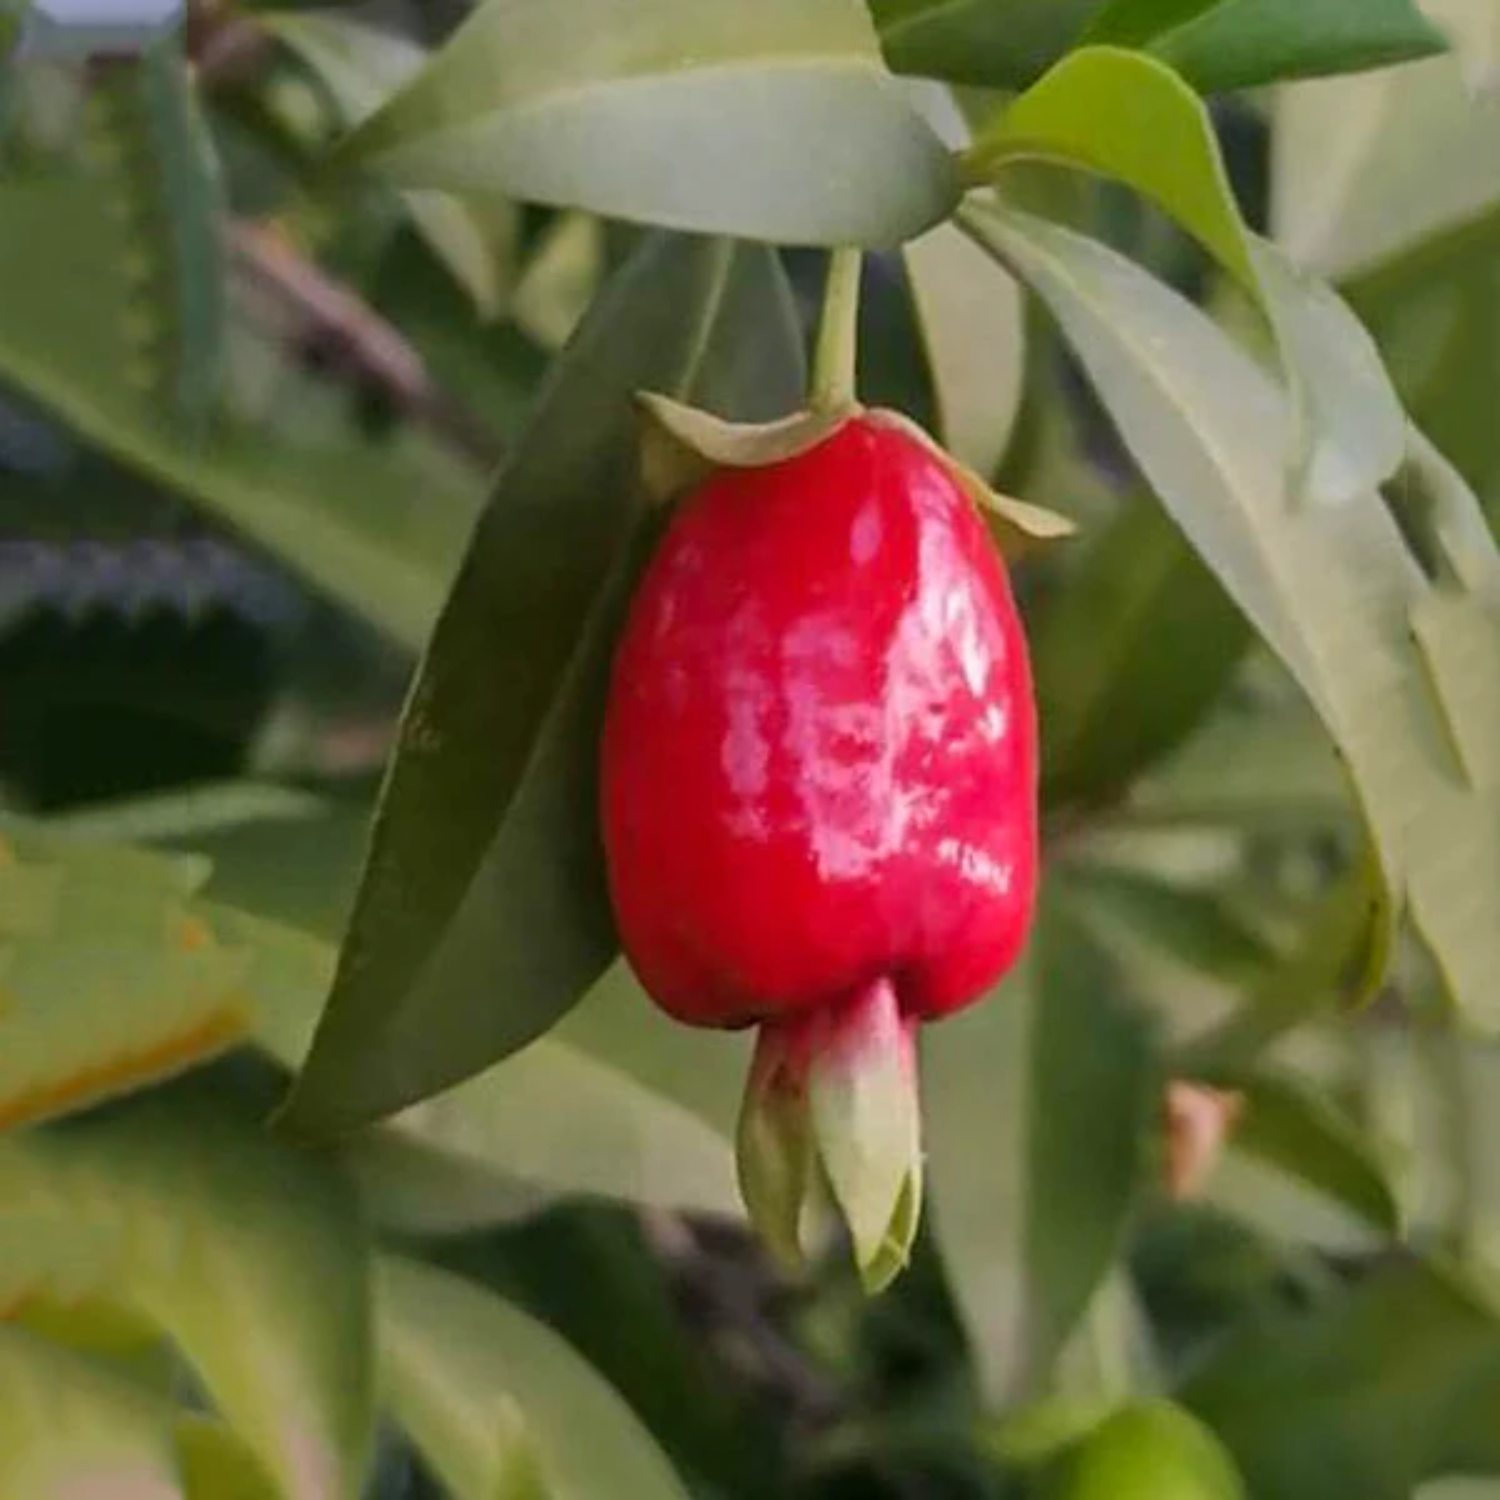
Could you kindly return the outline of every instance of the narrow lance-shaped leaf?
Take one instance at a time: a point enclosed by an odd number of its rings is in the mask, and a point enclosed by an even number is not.
[[[898,71],[980,86],[1012,88],[1028,84],[1075,42],[1088,19],[1106,0],[871,0],[870,5],[887,58]]]
[[[1032,628],[1032,655],[1044,744],[1043,787],[1047,799],[1105,802],[1129,789],[1139,775],[1189,734],[1220,697],[1251,641],[1243,616],[1152,498],[1128,498],[1120,515],[1099,536],[1066,588],[1041,611]]]
[[[305,62],[327,86],[348,126],[363,121],[422,68],[429,54],[417,42],[396,33],[331,15],[271,15],[261,21]],[[413,191],[402,195],[414,226],[471,297],[482,316],[495,316],[500,310],[515,278],[516,207],[503,201],[476,207],[445,194]]]
[[[1496,1018],[1492,978],[1500,962],[1500,821],[1489,788],[1465,782],[1441,712],[1457,700],[1457,665],[1412,639],[1412,623],[1449,597],[1423,578],[1392,516],[1374,497],[1342,507],[1293,506],[1280,499],[1276,461],[1287,445],[1286,408],[1265,376],[1198,311],[1115,253],[1062,229],[1011,213],[987,216],[976,228],[1046,300],[1081,356],[1127,443],[1180,525],[1307,692],[1344,755],[1394,894],[1406,894],[1456,997],[1478,1018]],[[1463,595],[1465,613],[1487,622],[1494,609],[1488,598]],[[1492,623],[1476,624],[1478,650],[1490,653]]]
[[[34,1496],[66,1494],[104,1472],[120,1492],[140,1496],[142,1500],[180,1500],[171,1409],[165,1403],[118,1378],[103,1373],[89,1361],[29,1335],[0,1326],[0,1388],[6,1397],[0,1404],[0,1480],[9,1494]]]
[[[1045,1375],[1118,1250],[1139,1183],[1155,1080],[1144,1021],[1122,1008],[1118,977],[1054,893],[1021,967],[985,1001],[931,1029],[924,1039],[924,1094],[935,1229],[989,1398],[997,1402],[1029,1393]]]
[[[491,1500],[497,1496],[627,1494],[645,1500],[685,1500],[686,1492],[665,1458],[626,1405],[560,1337],[483,1288],[418,1263],[392,1257],[380,1262],[377,1301],[384,1384],[394,1414],[456,1500]]]
[[[1025,318],[1021,290],[1012,277],[969,242],[955,224],[945,223],[903,246],[905,270],[936,403],[938,433],[947,451],[985,480],[992,479],[1007,449],[1022,404],[1026,372]],[[967,147],[972,137],[953,92],[938,85],[912,85],[912,97],[944,142],[956,152]]]
[[[1261,1319],[1223,1342],[1189,1380],[1182,1395],[1186,1404],[1213,1426],[1243,1468],[1252,1494],[1311,1500],[1342,1493],[1377,1500],[1405,1500],[1419,1480],[1437,1473],[1483,1395],[1500,1375],[1500,1341],[1493,1306],[1446,1267],[1412,1261],[1390,1265],[1312,1311]]]
[[[28,288],[25,296],[7,296],[0,307],[0,377],[67,423],[76,434],[230,524],[398,642],[417,649],[431,625],[477,505],[470,478],[420,461],[405,449],[375,449],[351,427],[311,436],[266,431],[225,414],[204,443],[195,443],[163,419],[151,370],[138,382],[134,320],[141,294],[131,270],[159,253],[134,216],[117,212],[118,201],[136,190],[136,179],[111,152],[103,125],[105,146],[43,172],[0,175],[0,285]],[[172,315],[157,306],[153,328]]]
[[[282,1147],[229,1111],[207,1086],[196,1082],[76,1123],[8,1136],[0,1142],[0,1307],[13,1307],[37,1295],[68,1302],[87,1296],[107,1296],[152,1319],[175,1339],[224,1417],[256,1450],[293,1500],[354,1500],[360,1490],[373,1414],[367,1250],[363,1229],[346,1183],[329,1162]]]
[[[1278,91],[1273,115],[1272,222],[1276,238],[1302,263],[1326,277],[1342,276],[1384,266],[1440,235],[1472,227],[1500,201],[1494,162],[1500,147],[1500,112],[1474,99],[1467,89],[1459,59],[1448,55],[1413,66],[1306,84]],[[1485,8],[1490,0],[1426,0],[1425,9],[1447,23]]]
[[[1032,158],[1056,161],[1116,179],[1150,199],[1191,232],[1258,304],[1272,326],[1295,401],[1296,444],[1285,456],[1296,489],[1319,501],[1345,501],[1389,478],[1404,456],[1405,419],[1371,338],[1334,293],[1303,276],[1278,249],[1252,236],[1242,223],[1204,104],[1174,71],[1147,56],[1111,47],[1090,47],[1071,55],[1023,96],[1004,108],[967,154],[971,172],[982,178],[998,177],[1008,164]]]
[[[687,0],[525,0],[487,0],[464,23],[426,70],[347,142],[340,159],[373,164],[403,186],[494,192],[661,226],[789,243],[894,243],[937,222],[955,203],[958,189],[948,156],[882,63],[862,0],[773,0],[728,10]]]
[[[242,988],[248,960],[241,950],[220,945],[188,906],[191,896],[208,874],[200,862],[119,850],[78,847],[20,832],[0,839],[0,1129],[78,1110],[194,1066],[245,1038],[254,1017]]]
[[[730,1142],[743,1065],[738,1048],[728,1045],[729,1070],[721,1092],[728,1119],[707,1117],[680,1085],[685,1072],[703,1086],[713,1077],[717,1037],[678,1036],[639,993],[615,998],[602,993],[579,1008],[584,1025],[537,1041],[504,1063],[345,1142],[339,1158],[357,1180],[371,1215],[384,1225],[411,1232],[444,1232],[527,1216],[555,1198],[581,1194],[662,1208],[740,1218]],[[195,910],[216,935],[249,960],[242,988],[256,1010],[255,1040],[279,1062],[293,1069],[304,1056],[336,959],[330,944],[289,927],[202,901]],[[537,1119],[556,1117],[547,1130],[535,1129]]]
[[[1318,1092],[1290,1076],[1265,1071],[1239,1083],[1242,1104],[1231,1127],[1230,1151],[1223,1156],[1221,1170],[1204,1188],[1211,1200],[1234,1212],[1238,1204],[1233,1179],[1236,1166],[1253,1161],[1256,1171],[1288,1180],[1297,1190],[1312,1193],[1358,1221],[1358,1226],[1390,1241],[1401,1231],[1401,1215],[1387,1164],[1377,1143],[1367,1138],[1354,1121]],[[1262,1227],[1296,1237],[1298,1229],[1294,1213]]]
[[[797,405],[801,390],[800,347],[782,274],[770,252],[712,241],[662,237],[649,241],[616,280],[575,337],[492,499],[415,685],[373,836],[372,852],[330,1003],[289,1113],[297,1130],[341,1129],[375,1118],[470,1076],[536,1038],[583,995],[617,952],[596,828],[595,762],[614,633],[644,538],[633,394],[643,387],[690,399],[734,417],[769,417]]]
[[[1111,0],[1088,26],[1084,41],[1144,48],[1173,65],[1204,92],[1244,88],[1299,77],[1369,69],[1426,56],[1442,50],[1443,37],[1412,0],[1237,0]]]

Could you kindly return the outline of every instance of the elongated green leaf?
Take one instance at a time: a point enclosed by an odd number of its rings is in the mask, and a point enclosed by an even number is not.
[[[0,1325],[0,1482],[6,1494],[38,1500],[106,1493],[131,1496],[131,1500],[183,1500],[175,1440],[176,1412],[169,1404],[110,1374],[86,1359],[27,1334]]]
[[[396,33],[332,16],[305,14],[268,16],[264,23],[325,82],[348,126],[360,123],[420,71],[427,59],[426,48]],[[501,310],[514,282],[517,225],[514,207],[500,202],[475,207],[444,194],[412,191],[402,195],[415,227],[464,288],[482,315],[494,316]]]
[[[246,955],[219,944],[190,910],[189,899],[207,874],[200,864],[158,856],[78,846],[20,833],[0,839],[0,1129],[76,1110],[189,1068],[241,1040],[251,1028],[252,1012],[243,991]]]
[[[869,0],[883,49],[892,66],[900,71],[990,87],[1012,87],[1029,83],[1075,41],[1091,14],[1099,9],[1106,0]]]
[[[1400,69],[1294,86],[1280,91],[1276,98],[1273,164],[1273,221],[1276,237],[1298,261],[1324,275],[1344,275],[1382,263],[1438,233],[1471,223],[1500,202],[1494,162],[1500,147],[1500,112],[1477,103],[1466,88],[1460,62],[1451,56]],[[1429,0],[1425,8],[1439,21],[1460,20],[1480,8],[1469,0]]]
[[[1460,0],[1429,0],[1427,11],[1432,22],[1448,36],[1462,63],[1471,92],[1483,102],[1492,99],[1500,79],[1500,8],[1486,0],[1478,4],[1465,4]]]
[[[1050,607],[1043,610],[1032,631],[1032,656],[1044,745],[1043,784],[1045,799],[1108,802],[1126,791],[1136,778],[1192,731],[1222,693],[1251,641],[1243,616],[1155,503],[1144,498],[1128,502]]]
[[[1235,89],[1291,78],[1367,69],[1429,55],[1443,49],[1443,38],[1411,0],[1112,0],[1087,29],[1086,41],[1146,48],[1173,65],[1203,91]]]
[[[380,1264],[378,1310],[384,1380],[393,1411],[456,1500],[505,1500],[533,1496],[581,1497],[616,1493],[646,1500],[686,1500],[686,1493],[667,1461],[626,1405],[558,1335],[478,1286],[406,1259],[387,1258]]]
[[[1442,1267],[1397,1263],[1335,1297],[1312,1314],[1272,1316],[1225,1340],[1188,1383],[1182,1398],[1224,1439],[1246,1475],[1251,1493],[1287,1500],[1320,1500],[1335,1494],[1379,1500],[1404,1500],[1424,1475],[1434,1472],[1478,1392],[1493,1391],[1500,1376],[1500,1330],[1491,1306]]]
[[[1329,1201],[1384,1237],[1394,1238],[1401,1230],[1401,1214],[1390,1179],[1389,1164],[1383,1160],[1378,1145],[1364,1136],[1353,1121],[1312,1089],[1289,1077],[1264,1073],[1241,1084],[1245,1107],[1233,1126],[1231,1156],[1248,1157]],[[1235,1199],[1216,1192],[1218,1185],[1211,1181],[1208,1190],[1214,1200],[1234,1210]],[[1295,1236],[1298,1227],[1292,1222],[1285,1230]]]
[[[226,1419],[260,1453],[289,1498],[318,1500],[359,1495],[374,1402],[368,1331],[369,1301],[365,1239],[347,1186],[327,1162],[277,1145],[206,1097],[208,1090],[177,1085],[168,1092],[77,1123],[6,1137],[0,1147],[0,1308],[43,1294],[64,1301],[94,1293],[117,1300],[155,1320],[178,1342]]]
[[[1413,640],[1413,620],[1439,595],[1417,568],[1391,515],[1372,498],[1340,507],[1286,504],[1275,464],[1287,448],[1286,409],[1260,371],[1189,305],[1114,253],[1055,227],[1009,215],[988,220],[994,243],[1048,302],[1084,361],[1126,441],[1170,510],[1232,595],[1294,673],[1341,748],[1395,894],[1404,892],[1459,1001],[1487,1023],[1497,1016],[1491,979],[1500,964],[1500,821],[1484,788],[1463,782],[1440,716],[1444,689],[1432,690],[1434,671],[1453,684],[1453,668],[1434,665],[1434,650]],[[1464,605],[1488,618],[1491,602],[1467,598]],[[1492,650],[1487,626],[1477,634],[1484,651]]]
[[[132,224],[111,210],[122,183],[106,160],[90,158],[75,168],[50,170],[45,174],[7,173],[0,181],[0,286],[28,288],[26,296],[7,296],[0,307],[0,378],[64,419],[76,434],[172,488],[278,555],[300,574],[407,646],[419,647],[435,615],[477,505],[472,477],[439,470],[402,446],[379,450],[353,428],[311,438],[265,431],[226,416],[203,444],[191,444],[162,421],[148,371],[137,380],[131,324],[137,293],[130,275],[143,250]]]
[[[1378,977],[1387,957],[1379,948],[1379,911],[1378,872],[1368,863],[1360,863],[1339,880],[1314,904],[1295,943],[1282,961],[1263,973],[1254,983],[1242,1007],[1221,1024],[1194,1037],[1178,1054],[1174,1065],[1181,1074],[1218,1083],[1236,1083],[1252,1071],[1275,1042],[1301,1024],[1359,1001]]]
[[[1025,378],[1024,319],[1019,286],[987,257],[951,225],[944,225],[905,245],[905,263],[937,402],[940,434],[948,451],[983,477],[992,477],[1005,453],[1020,408]]]
[[[558,1024],[556,1038],[616,1067],[638,1083],[687,1109],[728,1141],[734,1138],[741,1096],[751,1060],[753,1038],[750,1033],[692,1029],[666,1018],[647,996],[622,959],[612,966],[586,998]]]
[[[727,11],[688,0],[526,0],[486,0],[418,79],[354,135],[341,154],[343,160],[372,163],[403,186],[489,191],[661,226],[787,243],[894,243],[935,224],[956,202],[956,180],[941,145],[881,65],[874,34],[860,0],[772,0]]]
[[[980,131],[969,156],[975,172],[993,176],[1012,163],[1037,158],[1075,166],[1119,180],[1157,204],[1191,232],[1246,289],[1257,295],[1257,277],[1249,244],[1203,103],[1174,71],[1152,59],[1117,47],[1090,47],[1071,54],[1028,91],[1001,109],[990,126]]]
[[[372,853],[329,1009],[289,1111],[297,1130],[341,1129],[390,1112],[477,1072],[542,1034],[601,974],[616,952],[596,825],[595,761],[614,630],[643,540],[632,393],[650,387],[742,419],[774,416],[798,403],[801,386],[800,349],[780,268],[766,250],[663,236],[647,243],[578,332],[514,459],[502,476],[416,683],[374,835]]]
[[[1043,915],[1024,966],[979,1005],[935,1028],[924,1038],[923,1095],[936,1235],[965,1321],[987,1395],[994,1401],[1014,1398],[1042,1379],[1118,1250],[1140,1178],[1154,1078],[1144,1023],[1121,1007],[1118,978],[1069,914],[1053,905]]]
[[[277,1489],[253,1454],[229,1431],[217,1423],[199,1418],[186,1418],[178,1422],[177,1433],[178,1465],[182,1478],[186,1500],[277,1500]]]
[[[344,1143],[339,1156],[360,1184],[372,1215],[381,1222],[408,1231],[444,1232],[527,1216],[556,1197],[582,1194],[677,1210],[741,1217],[730,1145],[741,1077],[736,1065],[725,1080],[724,1118],[710,1118],[677,1095],[681,1060],[695,1068],[701,1049],[659,1046],[660,1035],[671,1031],[641,995],[598,1021],[540,1039],[503,1064]],[[222,941],[232,943],[248,962],[242,988],[255,1007],[255,1039],[282,1064],[293,1069],[303,1060],[335,962],[329,944],[288,927],[205,901],[196,909]],[[597,1003],[585,1002],[581,1012],[600,1011]]]
[[[547,1037],[477,1079],[405,1111],[366,1144],[353,1143],[346,1154],[365,1188],[375,1214],[387,1220],[403,1220],[399,1198],[383,1192],[388,1180],[399,1192],[418,1168],[417,1152],[433,1171],[462,1177],[499,1204],[504,1218],[513,1215],[518,1195],[535,1201],[539,1194],[585,1193],[638,1204],[741,1218],[730,1141],[676,1104],[627,1077],[609,1063]],[[442,1214],[431,1195],[421,1196],[428,1218]],[[461,1202],[453,1195],[455,1212],[484,1220]],[[397,1156],[381,1156],[396,1145]]]
[[[1072,55],[1000,114],[993,126],[980,135],[969,156],[973,171],[994,177],[1010,163],[1036,157],[1057,161],[1115,178],[1151,199],[1195,236],[1255,299],[1273,327],[1295,401],[1297,440],[1289,459],[1301,489],[1317,500],[1344,501],[1388,479],[1404,457],[1405,420],[1372,340],[1334,293],[1303,276],[1281,252],[1251,236],[1241,220],[1205,106],[1176,73],[1149,57],[1112,47],[1090,47]]]
[[[1315,714],[1300,703],[1258,707],[1256,711],[1221,714],[1167,763],[1138,783],[1131,798],[1130,819],[1143,824],[1222,824],[1264,829],[1337,827],[1351,815],[1352,803],[1336,750]]]
[[[116,210],[124,216],[136,253],[127,274],[132,302],[129,329],[134,379],[162,398],[190,441],[200,441],[216,407],[226,331],[227,305],[221,235],[224,204],[216,157],[190,89],[181,47],[165,42],[147,50],[137,67],[115,71],[90,93],[89,143],[93,157],[110,175]]]
[[[83,1355],[16,1327],[0,1325],[0,1480],[7,1493],[39,1500],[105,1493],[149,1500],[275,1500],[279,1493],[250,1451],[217,1422],[187,1413],[167,1398]]]

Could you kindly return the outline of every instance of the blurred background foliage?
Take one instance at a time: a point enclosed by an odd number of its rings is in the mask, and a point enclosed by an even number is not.
[[[10,44],[0,89],[0,1259],[0,1490],[30,1500],[105,1472],[149,1496],[1203,1497],[1500,1497],[1500,1122],[1494,1045],[1453,1015],[1495,972],[1445,922],[1489,869],[1499,896],[1495,597],[1466,573],[1440,697],[1477,798],[1414,842],[1416,930],[1386,931],[1383,883],[1340,763],[1348,760],[1391,869],[1378,803],[1429,794],[1365,755],[1384,724],[1324,693],[1299,652],[1340,682],[1363,671],[1315,565],[1364,535],[1336,530],[1380,485],[1425,577],[1444,579],[1454,533],[1422,521],[1435,473],[1490,522],[1500,501],[1500,9],[1486,0],[1206,4],[873,0],[870,8],[722,0],[754,65],[821,44],[926,80],[905,91],[755,79],[911,170],[865,171],[836,202],[692,167],[621,181],[610,159],[551,162],[507,112],[515,101],[443,51],[465,3],[192,4],[185,29],[134,60],[55,61]],[[926,1039],[932,1207],[914,1266],[885,1297],[867,1301],[836,1248],[802,1281],[775,1275],[743,1229],[730,1166],[743,1040],[678,1033],[650,1013],[572,875],[591,834],[568,795],[588,720],[550,692],[606,659],[633,387],[669,388],[746,419],[795,407],[829,241],[868,232],[861,394],[914,416],[1003,490],[1070,515],[1082,536],[1014,564],[1034,651],[1045,746],[1047,894],[1028,960],[993,1000]],[[1157,415],[1132,428],[1137,374],[1106,363],[1048,266],[1087,267],[1043,220],[1122,254],[1272,364],[1266,321],[1298,359],[1279,308],[1255,235],[1338,289],[1374,336],[1408,416],[1446,458],[1360,476],[1369,496],[1303,499],[1320,526],[1283,620],[1230,599],[1243,541],[1213,549],[1180,485],[1252,495],[1262,472],[1215,448],[1223,478]],[[1233,198],[1159,174],[1200,160],[1189,123],[1079,125],[1027,87],[1088,43],[1149,49],[1203,91]],[[952,207],[922,121],[1002,157],[1030,130],[1054,133],[1004,180],[1008,219],[909,237]],[[1302,351],[1311,417],[1375,465],[1383,406],[1316,359]],[[261,1128],[301,1062],[336,972],[335,1003],[293,1108],[346,1132],[316,1151]],[[456,731],[434,771],[402,740],[402,704],[420,668]],[[555,4],[572,69],[588,70],[619,7]],[[399,744],[376,845],[400,843],[402,905],[381,907],[379,860],[362,873],[377,796]],[[1176,106],[1113,50],[1089,88]],[[1163,321],[1162,385],[1213,381]],[[370,116],[355,145],[390,172],[329,174],[330,148]],[[520,897],[531,876],[574,903],[554,929]],[[563,73],[562,108],[636,109]],[[728,91],[708,122],[760,167]],[[643,223],[796,242],[784,250],[653,232]],[[473,192],[474,163],[514,161],[513,193]],[[484,147],[443,138],[439,96]],[[1153,167],[1104,150],[1107,134],[1138,141]],[[667,38],[688,8],[645,6]],[[390,1083],[402,1047],[420,1087]]]

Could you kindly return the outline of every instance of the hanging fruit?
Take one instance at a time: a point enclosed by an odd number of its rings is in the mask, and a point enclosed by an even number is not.
[[[1004,565],[962,471],[904,418],[840,402],[766,428],[744,429],[656,400],[654,416],[709,473],[681,502],[636,593],[616,655],[603,744],[602,815],[611,892],[625,951],[646,991],[667,1014],[691,1026],[760,1029],[737,1143],[741,1186],[752,1220],[787,1259],[800,1257],[808,1212],[831,1196],[848,1225],[867,1285],[882,1287],[907,1261],[922,1200],[916,1030],[977,1000],[1015,963],[1031,923],[1037,873],[1037,730],[1026,644]]]

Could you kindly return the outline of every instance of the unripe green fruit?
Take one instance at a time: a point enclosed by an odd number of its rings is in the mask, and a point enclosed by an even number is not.
[[[1161,1400],[1130,1406],[1108,1419],[1055,1467],[1042,1488],[1043,1500],[1247,1500],[1247,1491],[1229,1455],[1214,1434],[1193,1416],[1168,1401]]]

